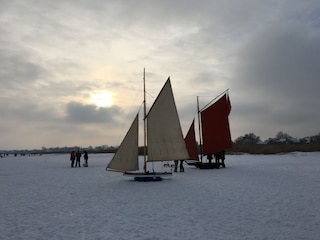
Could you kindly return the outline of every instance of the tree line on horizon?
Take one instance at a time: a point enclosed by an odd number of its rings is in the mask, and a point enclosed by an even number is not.
[[[253,133],[249,133],[239,137],[233,142],[236,144],[301,144],[320,143],[320,132],[317,135],[305,137],[299,139],[295,138],[288,134],[281,131],[279,131],[274,138],[269,138],[263,142],[260,137]],[[87,147],[74,146],[70,147],[49,147],[51,148],[43,147],[40,149],[36,149],[30,150],[26,149],[22,150],[0,150],[0,154],[3,156],[6,154],[35,154],[58,153],[68,153],[75,150],[86,151],[94,153],[97,152],[112,153],[116,151],[118,147],[116,146],[101,145],[95,147],[91,146]]]
[[[249,133],[239,137],[233,142],[236,144],[302,144],[315,143],[319,143],[320,141],[320,132],[316,135],[301,138],[297,138],[293,137],[285,132],[279,131],[274,138],[269,138],[264,141],[261,140],[259,136],[258,136],[253,133]]]

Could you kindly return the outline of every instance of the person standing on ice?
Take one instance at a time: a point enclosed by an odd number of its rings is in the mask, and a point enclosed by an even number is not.
[[[87,151],[84,151],[84,158],[85,162],[84,166],[87,167],[88,167],[88,155]]]
[[[76,167],[79,166],[77,167],[81,167],[80,164],[81,154],[79,150],[78,150],[76,154]]]
[[[209,163],[211,164],[212,160],[213,159],[212,154],[208,154],[207,157]]]
[[[72,169],[74,166],[75,159],[76,155],[75,157],[75,151],[72,151],[70,155],[71,167]]]
[[[180,161],[180,172],[184,172],[183,162],[184,160],[174,160],[175,165],[174,166],[174,172],[177,172],[178,165],[179,161]]]
[[[225,150],[222,150],[222,151],[214,153],[214,155],[216,162],[218,165],[219,166],[221,165],[224,169],[225,167],[225,162],[224,164],[225,156]],[[221,164],[220,162],[221,159]]]

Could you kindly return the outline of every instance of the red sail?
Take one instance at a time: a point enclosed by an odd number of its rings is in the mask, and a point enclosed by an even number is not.
[[[203,143],[203,153],[204,155],[208,154],[212,154],[232,147],[232,143],[229,124],[228,117],[231,110],[231,106],[229,98],[226,92],[222,97],[213,104],[201,112],[202,135]]]
[[[198,148],[195,136],[194,124],[194,120],[193,120],[191,125],[186,136],[185,137],[185,141],[186,145],[189,155],[189,160],[197,160],[198,162]]]

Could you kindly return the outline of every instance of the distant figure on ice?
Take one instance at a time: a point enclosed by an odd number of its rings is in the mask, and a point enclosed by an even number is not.
[[[79,166],[77,167],[81,167],[80,164],[81,154],[79,150],[78,150],[76,154],[76,167]]]
[[[88,167],[88,155],[87,151],[84,151],[84,157],[85,163],[83,165],[84,167]]]
[[[180,160],[180,172],[184,172],[183,161],[185,160]],[[177,171],[179,160],[175,160],[174,163],[175,163],[174,172],[178,172]]]
[[[220,166],[221,165],[224,169],[225,167],[225,162],[224,164],[225,156],[225,150],[222,150],[222,151],[214,153],[215,160],[218,166]],[[220,162],[221,159],[221,164]]]
[[[211,164],[213,158],[212,154],[208,154],[207,157],[209,163]]]
[[[74,167],[75,157],[76,159],[75,152],[76,151],[72,151],[70,155],[71,167],[72,169]]]

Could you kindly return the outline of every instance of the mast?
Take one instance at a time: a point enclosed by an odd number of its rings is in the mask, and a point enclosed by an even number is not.
[[[147,153],[146,140],[147,137],[146,132],[146,98],[145,81],[145,69],[144,67],[143,78],[143,86],[144,98],[143,102],[144,108],[143,120],[144,126],[143,130],[144,132],[144,171],[146,174],[146,157]]]
[[[199,96],[197,96],[197,103],[198,119],[198,124],[199,136],[200,152],[200,157],[201,163],[203,158],[202,141],[201,129],[200,120],[200,116],[199,101]]]

